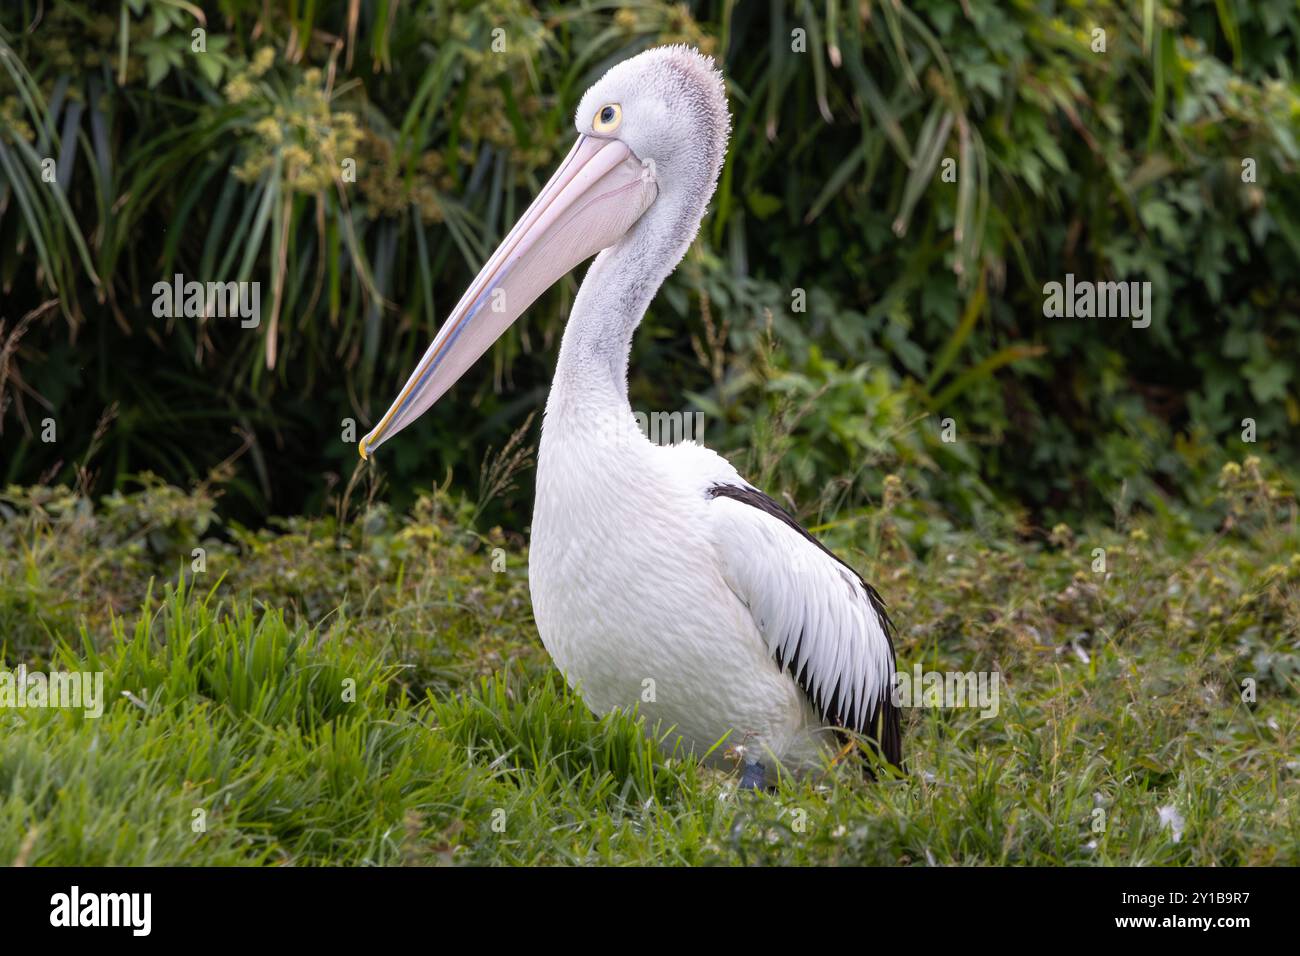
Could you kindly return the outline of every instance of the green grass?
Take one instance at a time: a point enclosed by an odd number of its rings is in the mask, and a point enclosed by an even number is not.
[[[775,795],[737,795],[735,775],[660,752],[631,716],[595,717],[561,685],[540,645],[530,616],[524,548],[509,533],[465,531],[471,506],[434,495],[403,517],[373,506],[355,520],[297,519],[258,533],[219,525],[207,490],[185,493],[153,482],[95,506],[63,490],[10,488],[0,499],[0,654],[6,667],[104,671],[107,705],[100,719],[60,709],[0,709],[0,864],[358,864],[521,863],[780,864],[1300,864],[1300,706],[1300,538],[1289,494],[1251,462],[1226,470],[1219,496],[1200,513],[1117,518],[1117,526],[1021,534],[1011,527],[950,534],[925,552],[912,550],[923,533],[898,520],[891,505],[829,528],[825,536],[877,583],[901,626],[899,663],[943,670],[998,670],[1004,680],[1000,714],[984,720],[973,710],[908,710],[904,716],[909,775],[865,786],[853,765],[782,783]],[[1167,806],[1184,819],[1180,840],[1160,820]],[[1108,574],[1093,572],[1094,548],[1105,548]],[[192,570],[192,548],[205,547],[206,570]],[[1242,701],[1243,680],[1255,681],[1256,701]],[[873,541],[871,554],[854,553],[855,540]]]

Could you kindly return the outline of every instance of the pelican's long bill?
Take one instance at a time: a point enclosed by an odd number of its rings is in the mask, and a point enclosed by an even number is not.
[[[430,408],[492,344],[546,289],[578,264],[618,241],[657,198],[658,190],[653,175],[620,140],[580,136],[565,160],[479,273],[439,331],[399,395],[376,427],[360,441],[359,450],[363,459]]]

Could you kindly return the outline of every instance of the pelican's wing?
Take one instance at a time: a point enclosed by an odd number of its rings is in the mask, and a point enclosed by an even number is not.
[[[860,732],[877,742],[886,760],[901,767],[900,717],[891,695],[895,665],[891,623],[880,595],[855,572],[806,531],[772,499],[736,476],[709,484],[703,491],[710,502],[711,529],[728,585],[750,611],[771,655],[801,686],[825,721]]]

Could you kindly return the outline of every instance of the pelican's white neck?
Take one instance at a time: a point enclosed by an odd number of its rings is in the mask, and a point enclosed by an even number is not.
[[[598,254],[589,269],[576,298],[564,332],[556,373],[547,406],[547,419],[613,411],[630,411],[627,389],[627,371],[632,338],[656,292],[681,259],[697,232],[703,211],[662,195],[620,242]]]

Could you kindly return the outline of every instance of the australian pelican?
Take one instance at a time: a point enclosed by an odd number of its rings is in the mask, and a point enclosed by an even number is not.
[[[730,749],[744,754],[743,787],[764,787],[767,766],[798,772],[823,763],[836,744],[836,727],[861,732],[891,764],[901,764],[900,716],[891,699],[895,663],[888,616],[876,592],[718,454],[692,441],[662,446],[645,439],[628,403],[627,370],[631,339],[651,300],[696,236],[723,162],[730,124],[722,78],[709,59],[685,46],[649,49],[613,67],[583,97],[576,113],[577,140],[567,157],[464,294],[391,407],[359,446],[363,459],[426,411],[546,288],[595,254],[567,322],[541,436],[529,565],[530,587],[538,631],[553,660],[596,713],[634,707],[698,755],[713,750],[713,763]]]

